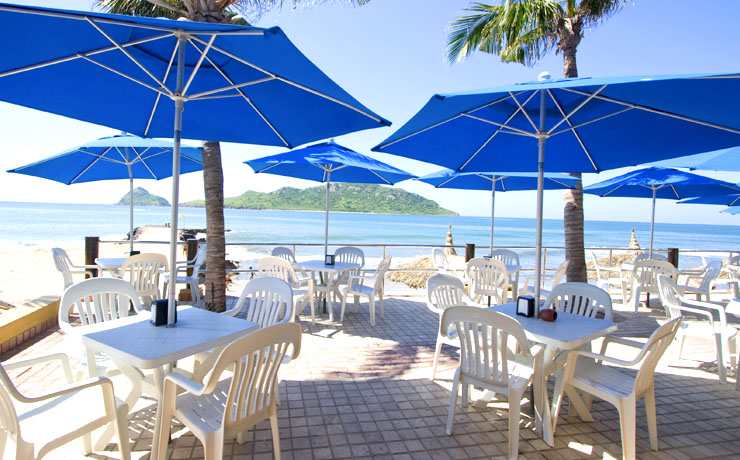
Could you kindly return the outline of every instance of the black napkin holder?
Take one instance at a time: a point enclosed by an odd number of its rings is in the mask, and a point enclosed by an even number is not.
[[[331,255],[327,254],[326,256],[325,254],[325,265],[334,265],[335,261],[335,255]]]
[[[136,250],[132,250],[134,251],[130,251],[130,256],[139,255],[140,253],[140,251]]]
[[[160,326],[167,325],[168,315],[168,299],[159,299],[153,301],[151,308],[151,318],[150,322],[155,326]],[[177,323],[177,309],[175,306],[174,317],[174,322]]]
[[[527,295],[523,295],[518,297],[516,307],[516,314],[520,316],[531,317],[535,317],[535,300],[533,296]]]

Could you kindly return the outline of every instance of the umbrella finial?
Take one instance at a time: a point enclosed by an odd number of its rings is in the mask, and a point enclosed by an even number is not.
[[[551,76],[549,72],[545,71],[542,71],[538,76],[538,81],[547,81],[551,79]]]

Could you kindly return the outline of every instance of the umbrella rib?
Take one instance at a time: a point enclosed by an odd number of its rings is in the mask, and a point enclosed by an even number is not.
[[[194,47],[200,51],[200,56],[195,66],[192,71],[190,76],[188,80],[184,86],[182,91],[182,95],[186,94],[196,75],[213,44],[216,38],[216,34],[210,36],[211,37],[203,50],[200,50],[193,42],[189,37],[189,41]]]
[[[536,133],[531,133],[524,130],[506,125],[519,111],[517,108],[517,111],[513,112],[509,118],[503,124],[467,113],[462,113],[461,115],[472,119],[486,123],[491,124],[500,128],[498,132],[505,128],[506,129],[511,130],[504,133],[508,134],[517,135],[522,135],[530,137],[536,137]]]
[[[629,103],[601,95],[594,95],[595,98],[605,101],[625,106],[631,109],[637,109],[689,122],[705,126],[730,132],[736,134],[740,134],[740,130],[720,125],[673,113],[637,104]],[[564,88],[564,90],[583,95],[590,94],[590,93],[572,88]]]
[[[132,166],[138,161],[142,164],[155,180],[159,180],[160,179],[149,166],[147,162],[141,156],[148,151],[148,148],[140,153],[134,147],[133,149],[136,155],[134,159],[130,162]],[[157,155],[156,154],[149,157],[151,158]],[[174,156],[174,151],[173,154]]]
[[[552,134],[555,129],[563,123],[568,120],[577,112],[582,108],[595,97],[604,89],[608,86],[604,85],[592,93],[584,93],[589,96],[584,100],[568,114],[564,116],[564,118],[557,123],[549,130],[548,134]]]
[[[565,113],[561,105],[554,95],[550,89],[548,89],[547,92],[557,108],[563,117],[563,119],[568,125],[573,134],[577,140],[594,169],[595,173],[599,171],[599,168],[597,167],[593,158],[583,142],[580,136],[573,126],[569,118]]]
[[[247,102],[252,108],[263,120],[283,143],[287,147],[292,147],[292,146],[279,131],[267,118],[256,106],[248,96],[241,90],[241,86],[236,86],[231,78],[222,70],[220,66],[216,65],[206,53],[202,53],[202,56],[221,74],[224,79],[232,85],[234,85],[234,88]],[[250,84],[254,84],[263,82],[258,80],[248,83]],[[196,49],[199,49],[196,44],[191,42]],[[272,80],[272,77],[267,79]],[[192,97],[197,97],[197,94]]]
[[[614,192],[615,192],[623,186],[621,184],[616,187],[607,191],[607,192],[602,195],[600,195],[598,196],[605,197],[612,194]]]
[[[556,178],[549,177],[545,177],[546,180],[549,180],[556,183],[557,184],[569,189],[575,188],[572,185],[568,184],[567,183]]]
[[[573,127],[566,128],[560,131],[552,133],[551,137],[576,129],[580,128],[589,124],[595,123],[600,121],[620,114],[628,111],[633,109],[631,108],[627,107],[622,109],[615,112],[591,119],[582,123],[578,125],[574,125]]]
[[[328,95],[287,79],[274,74],[251,63],[225,50],[214,46],[213,49],[214,49],[235,60],[243,64],[270,75],[284,83],[288,84],[300,89],[331,101],[355,111],[377,122],[382,122],[382,119],[357,107]]]
[[[727,206],[733,206],[738,202],[736,201],[740,200],[740,197],[738,197],[731,201],[731,203]]]
[[[160,92],[156,92],[156,95],[153,106],[144,131],[144,136],[148,135],[155,114],[162,94]],[[174,60],[177,53],[177,48],[173,47],[171,56],[165,71],[163,81],[166,81],[169,75],[170,71],[174,66]]]
[[[531,118],[522,105],[511,91],[509,91],[509,94],[525,117],[529,122],[532,127],[535,131],[539,131],[537,125],[533,122]],[[530,97],[525,101],[525,105],[537,92],[538,91],[534,91]]]
[[[95,158],[92,162],[73,178],[69,183],[69,184],[73,184],[102,158],[102,156],[92,155],[96,157]]]
[[[88,22],[102,35],[112,43],[118,49],[151,78],[153,80],[170,95],[174,94],[168,89],[164,83],[158,79],[143,65],[137,60],[123,47],[101,28],[92,20],[88,18]]]
[[[393,182],[390,181],[384,177],[374,170],[370,169],[367,170],[388,184],[386,185],[393,185]]]
[[[88,57],[84,56],[80,56],[81,58],[86,60],[107,70],[120,76],[130,80],[135,83],[147,88],[159,94],[164,94],[165,92],[161,89],[134,78],[119,71],[111,67],[94,60]],[[172,95],[168,90],[166,93],[170,96]]]
[[[455,176],[453,175],[444,181],[439,184],[434,187],[436,188],[442,188],[449,183],[454,180]]]

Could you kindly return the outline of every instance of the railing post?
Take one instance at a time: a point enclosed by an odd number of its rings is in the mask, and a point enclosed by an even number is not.
[[[193,238],[187,239],[186,254],[186,261],[194,260],[196,256],[198,248],[198,240]],[[188,266],[186,272],[187,276],[191,276],[193,273],[193,266]]]
[[[475,244],[468,243],[465,247],[465,261],[467,262],[470,260],[475,257]]]
[[[679,249],[677,248],[668,248],[668,252],[667,255],[668,261],[678,269],[679,261]]]
[[[85,265],[94,265],[96,264],[95,260],[98,256],[99,252],[99,237],[95,236],[93,237],[85,237]],[[93,271],[93,276],[97,276],[97,271]],[[90,277],[89,275],[86,275],[86,279]]]

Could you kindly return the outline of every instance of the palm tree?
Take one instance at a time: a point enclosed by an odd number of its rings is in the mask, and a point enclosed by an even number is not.
[[[248,24],[243,17],[258,18],[270,9],[282,7],[282,0],[95,0],[96,6],[112,13],[152,17],[184,18],[200,22]],[[206,291],[205,302],[208,309],[216,311],[224,311],[226,304],[225,255],[225,236],[223,206],[223,175],[220,144],[214,141],[204,141],[202,155],[207,231],[206,280]],[[352,0],[357,4],[363,4],[370,0]],[[294,4],[301,0],[294,0]]]
[[[455,19],[451,24],[447,45],[447,54],[451,64],[460,61],[477,50],[498,55],[503,62],[515,62],[529,66],[533,66],[552,50],[563,55],[565,78],[577,77],[576,53],[585,29],[595,26],[620,10],[627,0],[502,0],[499,5],[475,4],[464,10],[470,14]],[[587,281],[583,234],[584,222],[582,185],[580,180],[576,188],[564,191],[564,224],[566,259],[570,261],[567,274],[568,281]],[[581,174],[572,174],[580,178]]]

